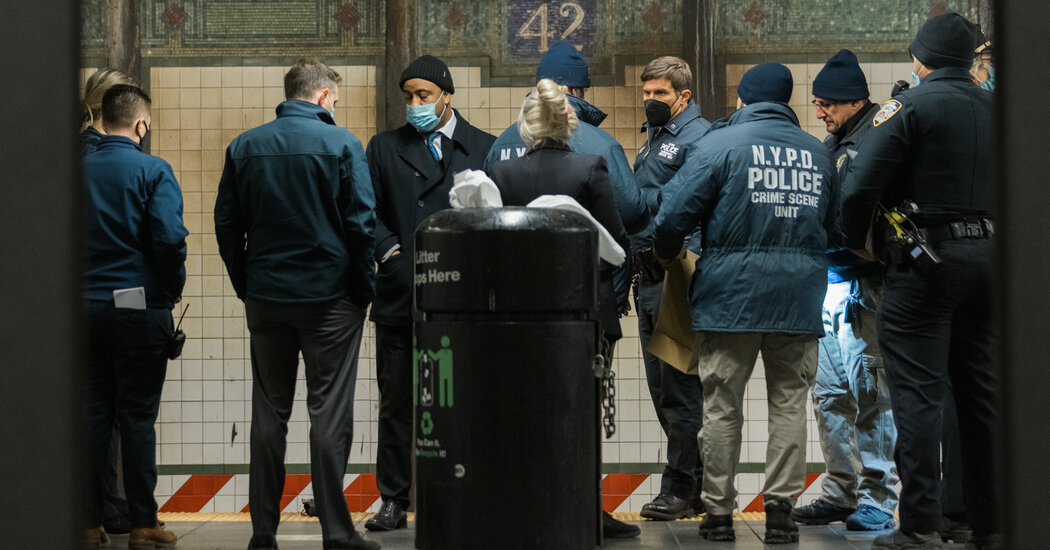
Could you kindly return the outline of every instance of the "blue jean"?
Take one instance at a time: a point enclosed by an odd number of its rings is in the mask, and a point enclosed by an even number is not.
[[[813,404],[827,470],[822,482],[822,498],[831,504],[852,509],[861,504],[875,506],[892,515],[898,500],[894,486],[899,478],[893,456],[896,435],[888,383],[876,337],[876,320],[874,311],[860,305],[860,301],[873,308],[875,292],[865,279],[829,284],[823,307],[824,336],[820,341],[817,373],[813,390]],[[846,323],[847,309],[852,301],[857,318]]]
[[[643,358],[650,395],[659,421],[668,441],[667,448],[667,461],[661,481],[661,493],[667,493],[689,500],[698,490],[703,477],[703,465],[700,455],[697,437],[703,422],[703,394],[699,376],[686,374],[645,351],[658,318],[663,282],[640,282],[635,301]]]
[[[125,491],[129,509],[129,517],[132,528],[152,527],[156,525],[157,506],[154,495],[157,479],[155,422],[157,418],[167,364],[165,346],[172,329],[171,310],[164,308],[149,308],[145,310],[116,309],[111,301],[87,301],[89,327],[89,359],[87,411],[90,461],[86,525],[93,528],[103,524],[109,451],[114,422],[119,428]]]

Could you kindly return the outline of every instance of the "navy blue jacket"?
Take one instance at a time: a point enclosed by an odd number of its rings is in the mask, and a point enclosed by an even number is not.
[[[853,158],[860,154],[859,148],[863,137],[873,128],[872,121],[879,110],[877,105],[869,103],[868,107],[863,109],[846,122],[845,135],[841,136],[830,134],[825,138],[824,143],[829,150],[836,169],[837,187],[841,190],[843,181]],[[862,259],[844,246],[841,231],[837,230],[829,235],[829,248],[826,255],[828,263],[828,282],[837,282],[859,278],[879,272],[878,263]]]
[[[634,174],[638,185],[646,199],[649,210],[654,213],[659,211],[663,187],[678,171],[694,148],[695,143],[710,129],[710,122],[702,118],[699,106],[690,101],[686,108],[661,128],[651,128],[647,122],[643,124],[641,131],[647,133],[648,139],[639,151],[634,164]],[[638,250],[651,246],[652,223],[646,229],[631,236],[631,248]]]
[[[279,303],[320,303],[348,297],[358,306],[367,307],[374,295],[374,264],[375,200],[361,143],[350,131],[337,127],[327,110],[305,101],[287,100],[276,107],[277,119],[239,135],[229,146],[215,204],[215,229],[220,252],[239,298]]]
[[[97,147],[101,139],[106,134],[103,134],[93,127],[90,126],[81,132],[81,146],[82,144],[81,156],[83,156],[94,151]]]
[[[188,234],[182,219],[183,202],[181,191],[170,166],[166,161],[142,152],[140,146],[128,138],[120,136],[104,136],[98,140],[95,150],[83,157],[83,173],[86,190],[87,254],[87,272],[85,280],[85,297],[90,300],[113,301],[113,290],[144,286],[148,306],[170,308],[181,295],[186,277],[184,265],[187,251],[185,239]]]
[[[892,209],[904,200],[915,201],[922,214],[911,218],[920,226],[932,226],[959,221],[966,215],[988,216],[994,181],[992,157],[995,145],[992,123],[993,93],[972,84],[967,68],[945,67],[933,71],[918,86],[902,92],[886,103],[875,117],[872,129],[865,138],[863,151],[850,166],[842,187],[842,221],[845,246],[856,249],[864,248],[876,203]]]
[[[486,154],[495,137],[472,126],[454,109],[457,120],[452,139],[441,139],[442,161],[435,160],[420,133],[409,124],[377,135],[368,143],[367,156],[377,202],[377,235],[376,260],[378,264],[376,299],[370,313],[371,319],[379,324],[404,325],[412,322],[416,315],[413,306],[414,234],[419,224],[431,214],[450,207],[449,196],[454,174],[469,169],[480,169]],[[400,246],[398,255],[388,255],[389,251],[396,245]]]
[[[580,123],[568,142],[570,149],[576,152],[603,156],[606,162],[612,185],[614,201],[624,225],[628,233],[635,233],[646,228],[650,220],[650,215],[644,197],[635,180],[622,147],[611,135],[597,127],[607,116],[601,110],[578,97],[569,95],[568,99],[576,113]],[[503,132],[496,140],[488,152],[483,168],[488,172],[495,163],[523,156],[528,151],[520,137],[517,122]]]
[[[784,103],[763,102],[752,104],[715,123],[664,190],[664,199],[652,234],[658,256],[672,258],[680,251],[682,239],[701,223],[703,248],[691,285],[691,317],[694,331],[784,333],[823,336],[821,309],[826,287],[826,261],[827,234],[835,224],[836,193],[833,167],[826,148],[817,139],[800,129],[795,113]]]

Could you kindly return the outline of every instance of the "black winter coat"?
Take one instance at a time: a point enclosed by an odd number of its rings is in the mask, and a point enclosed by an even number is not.
[[[454,174],[469,169],[480,169],[496,137],[472,126],[454,109],[457,120],[452,140],[441,139],[443,160],[437,162],[428,149],[423,137],[414,127],[408,125],[376,135],[369,143],[366,154],[376,197],[376,259],[378,266],[376,281],[376,295],[370,315],[371,320],[381,324],[401,325],[413,322],[412,282],[414,250],[414,233],[418,225],[431,214],[450,207],[449,196]],[[399,253],[382,260],[394,245],[400,245]]]
[[[532,150],[519,158],[496,163],[490,167],[490,176],[499,189],[505,206],[523,206],[542,195],[566,195],[572,197],[606,228],[621,247],[629,254],[629,247],[627,234],[615,204],[607,166],[602,156],[573,152],[567,145],[545,141],[542,146]],[[618,320],[616,295],[613,285],[613,267],[603,262],[599,282],[599,313],[601,325],[606,337],[614,341],[622,336]]]

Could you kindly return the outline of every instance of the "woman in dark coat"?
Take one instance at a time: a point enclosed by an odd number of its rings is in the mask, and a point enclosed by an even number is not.
[[[500,191],[505,206],[523,206],[542,195],[566,195],[573,198],[601,223],[623,249],[628,252],[628,238],[621,219],[615,206],[607,166],[602,156],[574,152],[566,144],[578,124],[577,118],[566,98],[567,89],[546,78],[538,82],[535,90],[526,97],[519,115],[518,128],[523,141],[531,149],[522,157],[497,163],[490,169],[489,175]],[[599,319],[606,343],[607,362],[611,362],[614,344],[622,335],[619,324],[616,297],[613,285],[613,266],[603,261],[599,277]],[[635,526],[618,521],[603,512],[603,530],[605,538],[624,538],[637,536],[640,530]]]

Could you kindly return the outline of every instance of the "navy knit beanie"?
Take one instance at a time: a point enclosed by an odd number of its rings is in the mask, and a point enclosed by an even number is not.
[[[976,25],[957,13],[948,13],[927,20],[918,32],[909,49],[912,54],[924,65],[932,68],[955,67],[971,67],[978,38]]]
[[[814,79],[812,87],[812,95],[819,98],[835,101],[853,101],[865,99],[870,96],[865,76],[859,65],[856,55],[848,49],[843,49],[831,57]]]
[[[744,74],[738,86],[737,94],[742,101],[748,105],[755,103],[771,101],[775,102],[788,103],[793,92],[793,78],[788,67],[778,63],[766,63],[753,67]]]
[[[438,58],[428,55],[423,55],[411,62],[403,71],[399,83],[399,88],[403,88],[405,81],[415,78],[419,78],[433,83],[446,92],[450,94],[454,94],[454,86],[450,71],[445,63]]]
[[[589,88],[591,84],[588,65],[572,43],[563,40],[554,43],[543,56],[537,68],[536,81],[548,78],[559,84],[572,88]]]

